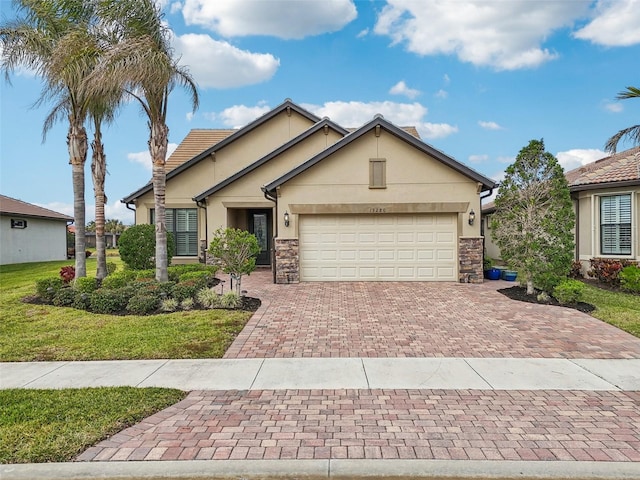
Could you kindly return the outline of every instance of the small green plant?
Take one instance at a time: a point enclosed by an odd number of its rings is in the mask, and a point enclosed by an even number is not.
[[[563,278],[557,274],[553,272],[545,272],[538,274],[534,275],[534,283],[535,287],[549,294],[552,294],[556,286],[562,282]]]
[[[214,291],[209,288],[203,288],[197,292],[196,297],[197,303],[201,305],[204,308],[210,309],[217,308],[221,307],[221,296]]]
[[[630,265],[625,267],[620,271],[619,276],[621,288],[630,292],[640,293],[640,266],[636,265]]]
[[[89,307],[92,312],[96,313],[109,314],[120,313],[125,310],[132,292],[132,290],[128,288],[116,289],[112,290],[110,289],[102,288],[91,293]]]
[[[110,275],[111,275],[116,272],[116,271],[118,267],[116,263],[112,262],[107,262],[106,264],[107,270],[107,274]]]
[[[185,264],[175,265],[168,267],[168,275],[170,281],[178,282],[180,276],[186,273],[193,272],[208,272],[214,278],[218,270],[219,270],[217,266],[206,265],[197,263],[199,264]]]
[[[150,314],[158,310],[159,302],[157,296],[147,293],[139,293],[130,298],[126,308],[128,312],[137,315],[145,315]]]
[[[38,296],[44,301],[50,303],[54,300],[53,299],[57,293],[65,285],[62,279],[58,277],[53,277],[51,278],[47,278],[36,281],[36,292]]]
[[[179,305],[179,303],[176,299],[172,298],[167,298],[167,299],[161,301],[161,307],[160,307],[163,312],[174,312],[178,309]]]
[[[189,297],[190,298],[186,298],[180,302],[180,307],[184,310],[188,311],[193,309],[195,304],[193,298]]]
[[[93,294],[89,294],[80,292],[76,292],[74,300],[72,307],[76,309],[83,310],[90,310],[91,305],[91,301]]]
[[[59,289],[54,297],[52,302],[54,306],[63,307],[70,307],[74,304],[76,296],[78,292],[72,288],[67,287]]]
[[[173,287],[173,297],[180,302],[184,300],[189,298],[193,299],[193,298],[200,289],[204,286],[194,281],[187,281],[179,283]]]
[[[136,276],[136,272],[132,270],[126,270],[122,271],[119,271],[109,275],[102,280],[102,288],[115,289],[124,287],[131,282],[135,280]]]
[[[582,300],[585,286],[582,282],[572,279],[565,279],[556,286],[553,291],[553,296],[562,304],[572,304],[577,303]]]
[[[128,268],[136,270],[152,269],[155,268],[155,225],[139,224],[128,228],[122,233],[118,243],[119,252],[121,258]],[[173,235],[167,231],[167,252],[168,262],[170,263],[175,246]]]
[[[240,303],[240,297],[237,293],[232,291],[224,294],[220,297],[220,303],[223,308],[237,308]]]
[[[98,289],[98,283],[96,277],[80,277],[75,280],[73,286],[74,289],[80,292],[88,293],[92,293],[94,291]]]
[[[550,297],[546,292],[542,291],[543,292],[538,293],[537,298],[538,302],[544,303],[548,303],[550,301]]]
[[[483,269],[485,270],[489,270],[494,267],[494,262],[492,258],[487,256],[485,256],[483,262]]]

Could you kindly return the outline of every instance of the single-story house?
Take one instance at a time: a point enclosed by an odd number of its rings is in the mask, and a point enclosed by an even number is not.
[[[230,227],[245,229],[255,234],[262,248],[256,263],[273,268],[275,282],[372,280],[447,281],[482,281],[482,241],[479,222],[475,222],[482,194],[495,186],[493,181],[422,141],[414,127],[400,128],[378,115],[360,128],[349,130],[326,118],[320,118],[288,100],[239,130],[192,130],[168,160],[166,192],[167,227],[176,237],[175,263],[203,261],[203,254],[215,229]],[[121,201],[135,208],[136,224],[154,222],[153,186],[149,183]]]
[[[67,259],[67,224],[74,221],[72,217],[16,199],[0,195],[0,264],[9,264],[61,260]]]
[[[640,241],[639,237],[640,225],[640,147],[636,147],[596,161],[569,171],[565,174],[574,204],[574,210],[576,214],[575,240],[576,246],[576,260],[583,262],[583,269],[587,271],[591,257],[635,260],[640,262]],[[486,254],[494,258],[500,258],[499,250],[492,240],[489,225],[491,214],[496,210],[492,202],[483,207],[483,225],[486,241]]]

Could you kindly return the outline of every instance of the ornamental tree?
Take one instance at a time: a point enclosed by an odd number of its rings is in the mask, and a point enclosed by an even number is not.
[[[241,291],[241,279],[243,275],[249,274],[255,270],[256,266],[256,256],[261,250],[260,246],[256,237],[247,231],[238,229],[230,228],[224,229],[220,228],[214,232],[208,251],[220,264],[224,272],[229,274],[236,280],[235,285],[236,291],[239,295]]]
[[[573,210],[568,185],[562,168],[555,157],[545,150],[543,140],[533,140],[520,151],[515,162],[506,169],[505,179],[501,182],[495,202],[496,211],[492,218],[491,226],[496,242],[500,249],[502,258],[511,268],[518,271],[520,277],[527,287],[527,294],[534,294],[534,285],[549,293],[558,282],[569,273],[574,256],[574,241],[572,230],[575,224],[575,214]]]

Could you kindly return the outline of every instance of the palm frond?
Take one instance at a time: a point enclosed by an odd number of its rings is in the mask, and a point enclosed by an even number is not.
[[[640,88],[629,86],[626,91],[623,91],[618,94],[616,98],[621,99],[640,98]]]

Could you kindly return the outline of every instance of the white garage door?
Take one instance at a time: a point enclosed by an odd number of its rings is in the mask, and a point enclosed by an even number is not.
[[[301,215],[299,227],[300,276],[303,281],[346,281],[355,280],[390,281],[455,281],[457,269],[457,217],[453,215],[408,214],[404,215]]]

